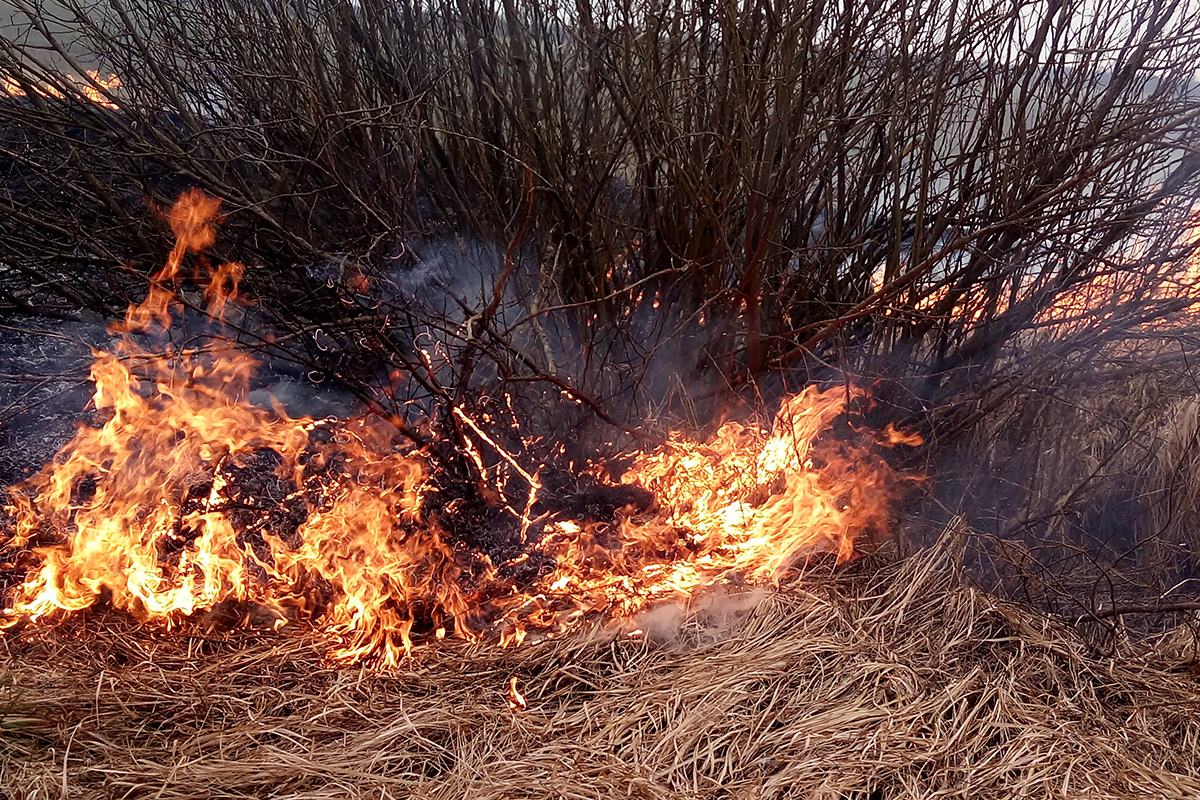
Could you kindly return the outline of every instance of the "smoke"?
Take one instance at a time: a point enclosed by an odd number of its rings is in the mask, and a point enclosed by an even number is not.
[[[456,379],[457,357],[478,332],[472,328],[494,300],[497,283],[504,282],[490,327],[505,341],[512,363],[500,364],[483,357],[473,370],[471,389],[486,393],[503,383],[510,397],[525,400],[524,414],[545,433],[577,429],[593,415],[551,383],[558,380],[596,399],[612,416],[634,427],[665,422],[664,427],[680,427],[681,422],[702,426],[712,414],[712,409],[696,409],[702,398],[711,398],[721,384],[719,370],[713,369],[712,345],[724,336],[700,301],[676,289],[669,279],[621,289],[620,275],[609,276],[615,288],[604,302],[580,303],[562,295],[555,272],[561,268],[556,251],[532,239],[512,251],[504,244],[461,235],[395,243],[383,271],[382,305],[398,320],[392,337],[401,345],[426,353],[440,382],[449,387]],[[527,379],[534,372],[550,381],[525,382],[522,389],[508,380],[513,370]],[[601,426],[600,435],[612,437],[615,432]]]
[[[678,647],[689,650],[698,649],[721,642],[740,631],[754,612],[772,596],[772,591],[762,587],[731,586],[726,584],[715,584],[685,601],[662,603],[622,623],[626,635],[640,636],[650,645]]]
[[[101,321],[28,317],[0,325],[0,487],[20,481],[39,469],[73,436],[77,425],[86,423],[90,418],[85,407],[92,388],[88,378],[93,348],[102,349],[111,341]]]
[[[1169,604],[1194,595],[1200,574],[1196,531],[1197,389],[1189,355],[1195,344],[1166,331],[1125,332],[1115,326],[1099,333],[1109,339],[1074,347],[1068,336],[1036,338],[1033,332],[990,357],[937,375],[929,364],[893,365],[894,382],[916,388],[932,446],[923,453],[929,493],[911,511],[902,544],[908,551],[931,545],[947,524],[961,525],[967,536],[964,572],[985,590],[1072,618],[1118,605]],[[1130,616],[1128,626],[1160,624],[1170,616]]]
[[[79,426],[97,422],[89,403],[94,387],[88,376],[95,350],[109,350],[115,340],[104,321],[88,316],[74,319],[22,316],[0,324],[0,486],[12,485],[35,473],[69,441]],[[231,311],[231,326],[223,327],[191,308],[177,307],[172,311],[178,320],[171,330],[135,335],[148,352],[165,352],[170,349],[238,347],[252,351],[259,363],[251,383],[248,401],[268,411],[278,403],[292,416],[348,418],[361,412],[362,401],[344,388],[327,381],[315,382],[312,368],[287,350],[263,345],[280,334],[254,305],[242,305]]]

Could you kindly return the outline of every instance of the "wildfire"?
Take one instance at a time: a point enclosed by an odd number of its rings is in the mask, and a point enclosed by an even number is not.
[[[83,98],[97,105],[112,109],[118,108],[111,98],[113,92],[120,89],[122,85],[120,78],[113,73],[104,78],[97,70],[86,70],[86,78],[80,78],[72,74],[66,74],[65,79],[71,90]],[[11,97],[26,97],[28,93],[22,84],[10,76],[2,76],[0,80],[0,91]],[[42,97],[64,99],[64,90],[50,84],[39,84],[29,89]]]
[[[1182,268],[1160,276],[1157,285],[1145,287],[1145,278],[1137,272],[1127,272],[1118,268],[1098,274],[1061,295],[1039,315],[1038,322],[1054,324],[1067,329],[1078,326],[1085,326],[1091,321],[1108,319],[1122,306],[1131,302],[1176,301],[1181,312],[1175,317],[1159,321],[1158,325],[1169,326],[1179,323],[1190,324],[1195,323],[1200,295],[1200,252],[1196,249],[1200,241],[1200,213],[1193,212],[1179,245],[1192,253],[1182,264]],[[1150,246],[1145,241],[1136,238],[1126,246],[1122,259],[1132,264],[1144,259]]]
[[[1060,333],[1066,333],[1107,321],[1124,305],[1171,301],[1179,311],[1169,317],[1155,321],[1155,325],[1169,327],[1178,323],[1195,324],[1200,303],[1200,211],[1193,210],[1188,213],[1188,222],[1175,246],[1191,255],[1179,262],[1166,261],[1152,267],[1141,266],[1156,249],[1144,238],[1134,236],[1120,243],[1116,254],[1109,256],[1111,266],[1105,271],[1095,270],[1085,280],[1055,291],[1050,302],[1037,313],[1034,323]],[[946,312],[949,317],[961,323],[976,324],[1005,313],[1016,303],[1039,299],[1046,288],[1045,275],[1028,275],[1018,280],[1016,287],[994,296],[974,292],[966,293]],[[950,291],[950,284],[944,283],[930,290],[913,304],[913,312],[930,313],[942,305]],[[887,264],[879,263],[869,277],[869,289],[875,294],[884,288]],[[896,314],[894,309],[885,309],[883,314]],[[1057,278],[1062,273],[1050,273]]]
[[[157,352],[139,343],[169,330],[176,281],[185,255],[212,245],[219,202],[196,191],[183,196],[168,216],[178,243],[142,303],[129,309],[112,352],[95,352],[91,373],[98,424],[84,426],[41,473],[10,490],[5,513],[11,530],[4,552],[11,584],[6,627],[46,625],[102,603],[144,620],[178,626],[202,611],[269,618],[269,627],[309,623],[329,636],[334,657],[395,665],[417,640],[452,636],[517,644],[530,635],[557,636],[593,620],[627,618],[657,602],[687,597],[716,581],[773,582],[804,558],[823,552],[848,561],[864,535],[885,533],[895,491],[904,481],[879,454],[879,446],[919,443],[919,437],[888,428],[879,434],[845,429],[848,405],[866,402],[859,389],[809,387],[783,404],[770,430],[728,422],[708,443],[675,437],[666,446],[640,454],[613,489],[638,486],[656,499],[648,505],[627,504],[608,519],[573,518],[553,509],[536,508],[539,473],[502,452],[530,488],[520,535],[527,551],[502,564],[454,540],[429,504],[439,491],[437,464],[430,452],[398,442],[388,422],[371,416],[340,422],[291,416],[279,405],[268,411],[246,401],[255,360],[212,339],[206,346]],[[206,298],[215,324],[236,296],[242,265],[224,264],[209,270]],[[546,566],[521,583],[504,575],[536,555]],[[482,426],[457,407],[453,412],[487,445],[503,451]],[[513,679],[509,702],[525,705]]]

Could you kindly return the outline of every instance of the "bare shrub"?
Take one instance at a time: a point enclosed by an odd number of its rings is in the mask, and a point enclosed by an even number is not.
[[[1043,595],[1054,582],[1076,599],[1127,567],[1117,555],[1097,557],[1088,503],[1119,485],[1146,525],[1153,495],[1190,503],[1191,423],[1170,424],[1192,402],[1197,194],[1200,134],[1200,30],[1184,2],[1104,4],[1034,0],[900,3],[632,2],[302,0],[111,0],[107,3],[10,0],[0,70],[13,97],[0,98],[0,302],[15,313],[117,312],[165,248],[162,232],[140,204],[161,205],[192,184],[226,200],[221,255],[246,260],[249,289],[270,321],[271,337],[248,319],[232,335],[352,388],[367,405],[414,435],[413,412],[452,421],[455,406],[489,411],[507,436],[516,418],[533,419],[553,443],[592,416],[603,422],[587,446],[653,439],[668,425],[717,419],[738,399],[768,400],[800,383],[853,373],[889,379],[893,410],[928,433],[927,457],[1022,466],[1001,475],[969,522],[1010,545],[1021,538]],[[1176,557],[1186,519],[1168,510],[1161,536],[1134,572]],[[937,498],[953,514],[972,504],[975,482]]]

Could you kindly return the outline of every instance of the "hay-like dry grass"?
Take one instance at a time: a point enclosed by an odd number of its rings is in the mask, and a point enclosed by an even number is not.
[[[716,601],[673,620],[674,636],[657,642],[595,634],[508,650],[452,645],[424,648],[406,668],[386,675],[327,664],[322,642],[300,636],[234,640],[112,629],[9,643],[9,699],[0,787],[9,798],[566,798],[829,798],[1200,797],[1200,681],[1189,671],[1133,656],[1112,660],[1091,653],[1072,631],[958,585],[952,545],[946,544],[898,564],[804,585],[805,589]],[[513,675],[530,702],[527,711],[510,711],[505,692]]]

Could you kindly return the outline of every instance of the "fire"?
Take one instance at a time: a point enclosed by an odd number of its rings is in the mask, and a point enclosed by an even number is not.
[[[1122,262],[1136,264],[1144,259],[1150,250],[1149,243],[1136,238],[1128,243],[1111,272],[1102,272],[1064,293],[1040,314],[1037,321],[1069,329],[1108,319],[1122,306],[1132,302],[1145,303],[1164,301],[1176,301],[1180,310],[1174,317],[1159,321],[1158,326],[1169,326],[1182,322],[1186,324],[1195,322],[1200,292],[1200,213],[1192,212],[1178,246],[1191,254],[1182,262],[1182,267],[1159,275],[1156,284],[1151,287],[1145,286],[1145,277],[1138,272],[1121,270]]]
[[[507,700],[509,708],[514,711],[527,709],[528,705],[526,698],[520,691],[518,687],[518,678],[511,675],[507,695]]]
[[[119,108],[116,104],[109,99],[109,95],[123,86],[119,76],[110,73],[107,78],[102,78],[97,71],[87,70],[89,81],[76,81],[84,97],[92,102],[110,109]]]
[[[65,81],[77,95],[97,105],[111,109],[117,109],[118,105],[112,100],[113,93],[123,87],[119,76],[110,73],[107,77],[102,77],[98,70],[86,70],[86,78],[80,78],[70,73],[65,76]],[[28,93],[19,81],[10,76],[2,76],[0,80],[0,91],[11,97],[25,97]],[[32,87],[31,91],[42,97],[64,100],[64,91],[51,84],[40,84]]]
[[[11,584],[5,627],[35,630],[100,604],[150,622],[178,627],[202,612],[267,622],[266,627],[308,624],[328,635],[334,657],[395,665],[420,640],[454,637],[516,645],[528,637],[561,635],[591,621],[629,618],[656,602],[686,598],[718,581],[774,583],[818,552],[843,562],[854,557],[864,536],[886,533],[896,492],[906,480],[889,466],[878,448],[921,441],[890,426],[878,434],[848,426],[850,407],[868,402],[861,389],[809,387],[783,403],[770,429],[727,422],[707,443],[677,436],[660,448],[639,454],[614,488],[638,486],[656,498],[648,505],[628,504],[608,520],[578,519],[538,504],[539,472],[523,466],[461,408],[453,412],[480,441],[499,452],[530,487],[520,529],[526,551],[501,565],[454,540],[429,505],[440,489],[435,453],[397,440],[388,422],[371,416],[340,422],[291,416],[280,406],[267,410],[247,402],[255,360],[213,337],[192,347],[141,344],[167,335],[176,301],[174,287],[188,253],[199,253],[214,242],[219,201],[194,191],[183,196],[168,215],[177,244],[141,302],[114,329],[120,340],[111,352],[95,352],[91,373],[98,424],[84,426],[39,474],[10,490],[3,517],[10,528],[3,550]],[[218,327],[244,270],[240,264],[206,265],[208,312]],[[504,571],[536,556],[548,566],[519,584]],[[509,700],[525,706],[514,679]]]
[[[614,531],[565,519],[554,524],[542,547],[556,556],[557,569],[543,581],[544,595],[528,601],[541,609],[541,597],[567,593],[584,608],[626,618],[655,602],[688,597],[698,588],[725,578],[757,583],[778,581],[797,561],[824,551],[843,563],[856,555],[856,543],[869,531],[882,535],[888,528],[891,503],[901,480],[870,445],[823,441],[850,401],[863,396],[844,387],[821,391],[812,385],[783,404],[770,431],[727,422],[710,442],[700,443],[677,437],[663,447],[639,456],[621,480],[650,489],[659,503],[646,514],[622,516]],[[872,438],[878,444],[920,444],[919,435]],[[530,619],[539,623],[546,619],[536,611]]]
[[[1180,323],[1195,324],[1200,303],[1200,211],[1193,207],[1187,212],[1186,223],[1172,246],[1187,255],[1180,260],[1162,259],[1157,262],[1149,256],[1160,251],[1155,244],[1140,236],[1132,236],[1114,245],[1115,252],[1107,256],[1108,269],[1089,268],[1086,279],[1053,291],[1050,302],[1040,309],[1034,319],[1034,326],[1044,327],[1055,333],[1069,333],[1111,320],[1120,308],[1168,301],[1177,310],[1151,324],[1158,327],[1170,327]],[[1047,271],[1018,278],[1015,285],[992,297],[975,291],[966,293],[946,312],[949,318],[969,326],[981,323],[1007,313],[1014,305],[1032,300],[1042,304],[1048,280],[1064,277],[1062,272]],[[938,284],[927,290],[911,307],[918,314],[933,312],[941,306],[952,288],[943,275]],[[880,262],[870,274],[868,286],[873,294],[884,289],[887,264]],[[899,312],[893,308],[884,308],[883,315],[894,315]]]

